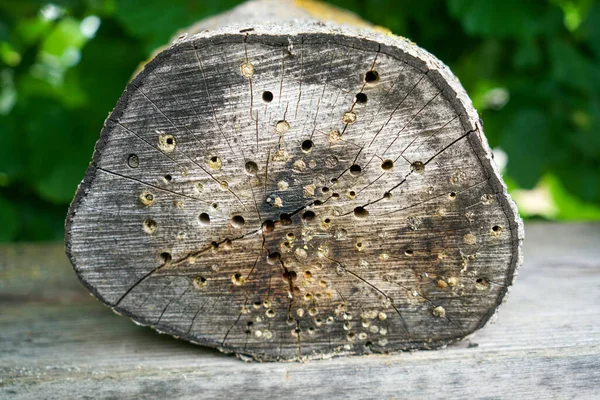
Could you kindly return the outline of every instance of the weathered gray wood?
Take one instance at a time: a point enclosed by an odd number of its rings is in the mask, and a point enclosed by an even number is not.
[[[157,334],[112,313],[88,294],[75,277],[60,245],[0,245],[0,398],[17,399],[117,398],[121,399],[164,398],[250,399],[279,398],[301,399],[320,398],[501,399],[595,398],[600,384],[600,262],[600,225],[533,224],[527,226],[526,260],[507,303],[500,309],[500,318],[463,342],[449,346],[444,350],[314,361],[303,364],[241,363],[233,357]]]
[[[139,323],[193,342],[261,360],[290,360],[441,347],[482,327],[494,313],[512,283],[520,258],[521,222],[496,169],[475,110],[458,81],[438,59],[404,39],[348,26],[328,25],[313,19],[291,2],[258,1],[193,28],[201,33],[182,37],[161,53],[132,81],[105,124],[90,167],[72,205],[66,224],[67,251],[78,275],[92,293],[116,311]],[[219,25],[219,21],[244,23],[204,32],[203,27]],[[286,14],[275,20],[277,7],[287,8]]]

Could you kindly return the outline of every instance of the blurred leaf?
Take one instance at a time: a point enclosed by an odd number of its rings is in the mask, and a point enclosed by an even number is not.
[[[545,171],[547,164],[547,153],[552,149],[547,135],[548,125],[546,117],[544,113],[538,110],[523,110],[515,115],[511,121],[507,121],[506,128],[504,129],[501,144],[502,148],[507,152],[509,156],[507,168],[507,173],[515,179],[522,187],[529,188],[533,188],[539,180]]]
[[[116,0],[115,7],[115,15],[132,35],[142,40],[145,44],[145,49],[147,54],[160,47],[166,45],[178,30],[184,29],[207,16],[232,7],[242,2],[241,0],[224,0],[217,2],[177,0]]]
[[[600,89],[600,68],[585,57],[573,46],[561,40],[549,41],[549,52],[552,64],[551,65],[552,77],[555,81],[574,88],[584,91],[596,90]]]
[[[38,16],[34,16],[36,17],[18,20],[15,29],[15,35],[23,46],[30,46],[47,34],[52,27],[53,23]]]
[[[17,215],[17,211],[13,204],[8,201],[0,196],[0,221],[2,221],[2,227],[0,230],[0,242],[7,242],[13,240],[16,236],[18,232],[19,227],[19,223]]]
[[[480,35],[486,37],[509,38],[525,38],[533,36],[541,30],[540,17],[546,14],[547,9],[542,2],[534,1],[510,0],[448,0],[449,11],[454,17],[460,19],[466,31],[473,35]]]
[[[558,210],[557,218],[567,220],[593,220],[600,221],[600,206],[589,203],[583,202],[567,192],[557,177],[549,175],[544,178],[543,183],[548,186]]]
[[[58,23],[56,25],[49,35],[45,37],[42,43],[42,51],[60,58],[71,48],[78,49],[85,43],[86,39],[81,32],[79,23],[80,22],[72,18],[64,18]]]
[[[9,181],[17,179],[17,178],[26,174],[26,166],[28,154],[26,146],[19,139],[17,135],[14,131],[12,120],[5,116],[0,116],[0,143],[3,143],[0,147],[0,173],[4,174]]]
[[[95,37],[82,50],[82,62],[67,74],[67,79],[78,79],[81,89],[87,96],[90,102],[90,107],[85,108],[90,129],[94,130],[91,135],[96,138],[108,113],[112,110],[130,78],[138,65],[144,58],[144,54],[141,48],[139,40],[128,37],[121,26],[111,19],[104,19]]]
[[[595,55],[596,61],[599,62],[600,60],[600,2],[595,2],[586,19],[583,23],[580,29],[582,36],[586,39],[587,45],[591,48]]]
[[[21,145],[26,147],[29,157],[27,180],[38,192],[42,198],[54,203],[67,203],[72,199],[76,186],[81,179],[86,166],[90,159],[91,151],[82,151],[82,149],[92,149],[94,140],[85,134],[77,117],[73,111],[64,108],[56,101],[45,98],[33,98],[27,103],[21,103],[15,111],[15,116],[22,122],[16,135],[20,140]],[[29,118],[33,114],[36,118]],[[60,179],[57,178],[60,173]]]

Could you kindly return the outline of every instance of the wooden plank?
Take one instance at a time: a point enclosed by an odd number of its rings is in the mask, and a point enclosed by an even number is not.
[[[117,316],[89,295],[78,282],[62,250],[62,245],[0,245],[0,398],[22,399],[107,398],[281,398],[469,398],[595,398],[600,384],[600,296],[600,224],[557,224],[533,223],[526,226],[525,263],[505,305],[500,309],[499,318],[466,340],[441,350],[342,358],[301,363],[245,363],[235,358],[133,325],[127,318]]]
[[[219,29],[181,38],[151,61],[129,85],[104,125],[92,162],[72,204],[66,223],[67,252],[80,278],[93,294],[115,310],[139,323],[193,342],[261,360],[291,360],[436,348],[460,339],[488,323],[511,285],[521,258],[522,223],[495,166],[478,116],[460,83],[443,63],[408,40],[378,32],[307,17],[307,9],[292,1],[256,0],[247,3],[222,18]],[[273,11],[278,7],[286,9],[285,17]],[[253,29],[241,29],[239,24],[250,23]]]

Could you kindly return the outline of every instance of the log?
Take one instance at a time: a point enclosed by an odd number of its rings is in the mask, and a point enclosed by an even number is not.
[[[257,0],[197,24],[157,55],[130,83],[103,127],[90,165],[72,203],[66,222],[66,250],[78,276],[91,293],[118,313],[157,330],[196,343],[257,360],[303,360],[335,356],[440,348],[483,327],[502,302],[521,262],[522,222],[494,163],[478,116],[459,81],[441,61],[406,39],[381,32],[348,13],[313,2]]]

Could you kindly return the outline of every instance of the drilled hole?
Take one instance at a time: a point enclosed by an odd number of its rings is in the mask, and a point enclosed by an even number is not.
[[[263,101],[267,102],[268,103],[272,101],[274,97],[272,92],[268,91],[264,91],[266,92],[263,92],[262,97]]]
[[[280,253],[276,252],[275,252],[267,255],[267,263],[271,265],[278,263],[281,258],[281,257]]]
[[[239,286],[240,286],[245,283],[245,279],[243,275],[241,273],[237,272],[231,276],[231,280],[234,285]]]
[[[326,218],[322,221],[326,224],[330,224],[331,222],[332,221],[328,218]]]
[[[172,176],[170,174],[166,174],[164,177],[164,181],[167,183],[170,183],[172,180]]]
[[[375,83],[379,81],[379,75],[377,71],[371,70],[366,73],[364,79],[366,83]]]
[[[242,216],[238,215],[236,215],[232,217],[231,221],[231,225],[235,228],[242,228],[245,224],[245,220]]]
[[[362,171],[362,169],[360,165],[355,164],[350,167],[350,171],[351,175],[356,176],[360,175],[360,174]]]
[[[286,120],[282,120],[276,123],[276,132],[280,134],[283,134],[289,131],[290,127],[290,125]]]
[[[320,200],[315,200],[313,204],[316,206],[319,206],[323,204],[324,203]]]
[[[296,272],[292,270],[287,270],[289,271],[284,271],[283,275],[282,275],[284,280],[287,281],[291,280],[293,281],[297,279],[297,274]]]
[[[258,168],[257,164],[253,161],[247,161],[245,164],[245,169],[246,173],[250,175],[254,175],[258,172]]]
[[[193,286],[197,289],[202,289],[207,286],[208,281],[207,280],[205,277],[199,276],[195,278],[192,281]]]
[[[455,192],[451,192],[450,194],[449,192],[449,196],[451,199],[455,199],[457,195]]]
[[[199,216],[199,220],[202,225],[209,225],[210,223],[210,218],[209,214],[205,213],[201,213]]]
[[[157,224],[155,220],[151,219],[145,219],[143,223],[143,228],[146,233],[151,234],[155,233],[157,229]]]
[[[420,161],[416,161],[411,164],[411,168],[412,170],[417,172],[420,173],[424,171],[425,167],[424,163]]]
[[[149,192],[143,192],[140,196],[139,198],[142,204],[146,206],[151,206],[154,202],[155,199],[153,194]]]
[[[363,207],[359,207],[361,206],[354,208],[354,216],[357,218],[361,219],[366,218],[369,214],[369,212]]]
[[[160,258],[163,264],[166,264],[170,262],[172,258],[171,254],[168,252],[163,252],[161,253],[160,254]]]
[[[267,220],[263,222],[262,227],[263,231],[266,232],[271,232],[275,229],[275,225],[273,221],[271,220]]]
[[[307,211],[302,214],[302,220],[305,222],[309,222],[314,220],[316,216],[314,212],[310,210]]]
[[[406,249],[405,251],[405,255],[411,257],[409,256],[413,256],[414,253],[412,249]]]
[[[313,148],[314,144],[311,140],[306,140],[302,142],[301,147],[302,151],[306,153],[311,152]]]
[[[490,285],[490,281],[486,278],[484,277],[483,277],[476,279],[476,281],[475,286],[477,290],[485,290],[489,289]]]
[[[331,190],[327,187],[322,187],[321,191],[324,193],[327,193]]]
[[[138,168],[139,166],[139,157],[135,154],[130,154],[127,161],[129,167],[132,168]]]
[[[334,192],[331,196],[336,199],[340,197],[339,193]]]
[[[356,197],[356,192],[354,191],[349,191],[348,193],[348,197],[352,199]]]
[[[285,213],[280,215],[280,223],[285,226],[290,225],[292,224],[292,220],[290,215]],[[289,237],[289,234],[288,235]]]
[[[361,93],[356,94],[356,102],[360,104],[362,104],[367,103],[368,99],[367,95],[366,94],[361,92]]]
[[[498,225],[496,225],[492,227],[492,231],[498,233],[502,231],[502,227]]]
[[[392,197],[392,193],[388,192],[386,192],[385,194],[384,192],[383,198],[386,200],[390,200]]]
[[[174,151],[176,143],[174,137],[171,135],[159,135],[158,140],[158,146],[159,150],[166,153],[170,153]]]
[[[208,164],[210,168],[217,171],[221,169],[222,165],[222,161],[219,157],[215,156],[212,156],[209,160]]]
[[[394,163],[393,161],[388,159],[389,160],[384,160],[381,165],[381,168],[386,171],[388,171],[392,169],[394,165]]]

